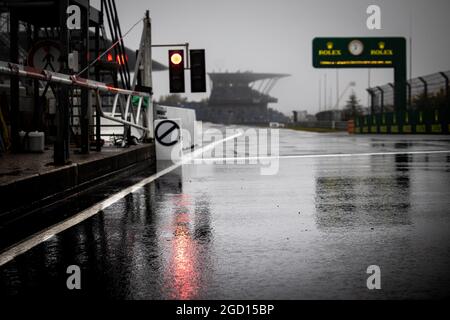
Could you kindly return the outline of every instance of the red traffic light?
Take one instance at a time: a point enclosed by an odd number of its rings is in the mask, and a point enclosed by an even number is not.
[[[169,50],[169,70],[170,92],[173,93],[181,93],[185,91],[184,58],[184,50]]]
[[[175,52],[171,54],[170,58],[170,62],[175,65],[178,65],[182,63],[183,62],[183,58],[181,54],[179,52]]]

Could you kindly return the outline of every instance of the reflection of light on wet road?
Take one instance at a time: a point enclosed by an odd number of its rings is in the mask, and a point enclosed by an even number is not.
[[[174,230],[171,250],[170,273],[173,278],[173,290],[171,298],[185,300],[195,298],[198,291],[198,269],[196,263],[197,258],[196,253],[196,244],[191,235],[190,228],[191,218],[189,210],[190,200],[187,195],[181,194],[175,199],[175,208],[173,226]]]
[[[449,296],[450,236],[450,140],[446,137],[429,138],[397,136],[346,136],[338,134],[305,134],[289,130],[280,130],[280,157],[270,157],[280,161],[279,172],[272,176],[260,176],[260,164],[229,164],[190,158],[175,168],[163,169],[141,190],[135,187],[119,194],[125,199],[117,198],[94,208],[103,211],[96,215],[91,211],[69,225],[42,234],[56,236],[43,243],[46,237],[38,239],[26,247],[27,251],[16,252],[0,270],[0,295],[21,294],[43,296],[44,290],[57,297],[72,294],[65,289],[66,267],[72,264],[80,265],[84,273],[82,296],[92,297],[152,299],[407,299],[445,298]],[[366,288],[366,269],[369,264],[379,265],[382,271],[382,290],[375,292]]]

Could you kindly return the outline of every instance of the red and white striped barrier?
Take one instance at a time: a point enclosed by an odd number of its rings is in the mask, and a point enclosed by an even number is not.
[[[69,85],[81,87],[94,90],[98,90],[101,92],[110,92],[143,97],[152,97],[148,93],[116,88],[100,82],[71,75],[63,74],[21,65],[8,62],[0,61],[0,74],[13,75],[21,77],[26,77],[48,82],[58,83],[64,85]]]
[[[144,115],[141,112],[142,103],[143,99],[147,97],[151,102],[151,95],[145,92],[141,92],[117,88],[108,85],[100,82],[71,75],[53,72],[47,70],[39,69],[33,67],[25,66],[8,62],[0,61],[0,74],[30,78],[63,85],[80,87],[96,91],[97,96],[99,92],[108,92],[116,95],[113,109],[116,110],[117,103],[119,99],[119,95],[125,95],[129,97],[126,100],[125,114],[122,115],[122,119],[116,118],[114,113],[111,115],[106,115],[103,111],[101,107],[100,99],[97,99],[97,109],[102,117],[114,121],[152,133],[152,128],[139,125],[139,117]],[[136,96],[140,97],[137,112],[131,109],[131,96]],[[134,119],[134,123],[128,120],[129,111]]]

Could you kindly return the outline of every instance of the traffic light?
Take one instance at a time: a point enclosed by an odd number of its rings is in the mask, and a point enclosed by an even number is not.
[[[170,91],[172,93],[181,93],[185,92],[184,64],[184,50],[169,50],[169,69]]]
[[[190,62],[191,88],[191,92],[206,92],[206,85],[205,62],[205,50],[200,49],[198,50],[190,50]]]

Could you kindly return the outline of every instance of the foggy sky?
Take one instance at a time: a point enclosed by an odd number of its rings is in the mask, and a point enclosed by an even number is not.
[[[395,36],[412,37],[412,77],[450,69],[450,42],[449,38],[450,26],[450,0],[401,0],[379,1],[355,0],[182,0],[177,1],[159,0],[148,1],[136,0],[116,0],[123,32],[129,29],[149,9],[152,21],[153,44],[189,42],[192,49],[206,48],[207,71],[242,71],[288,73],[291,77],[280,80],[270,93],[280,101],[269,106],[288,114],[293,110],[307,110],[311,113],[318,112],[319,79],[328,74],[328,86],[332,91],[332,102],[336,102],[336,70],[316,69],[312,68],[311,43],[313,38],[320,36]],[[368,70],[362,69],[340,69],[339,74],[340,92],[351,81],[357,81],[355,91],[362,104],[367,105]],[[380,5],[382,14],[382,30],[368,30],[366,26],[366,8],[371,4]],[[169,93],[168,72],[154,73],[154,86],[155,98]],[[393,71],[389,69],[371,69],[371,85],[382,85],[393,80]],[[140,24],[125,39],[125,45],[137,50],[142,28]],[[167,48],[155,48],[153,54],[154,59],[167,65]],[[189,99],[200,100],[210,94],[189,94]],[[186,77],[186,86],[188,91],[190,82]],[[340,104],[345,104],[348,93]]]

